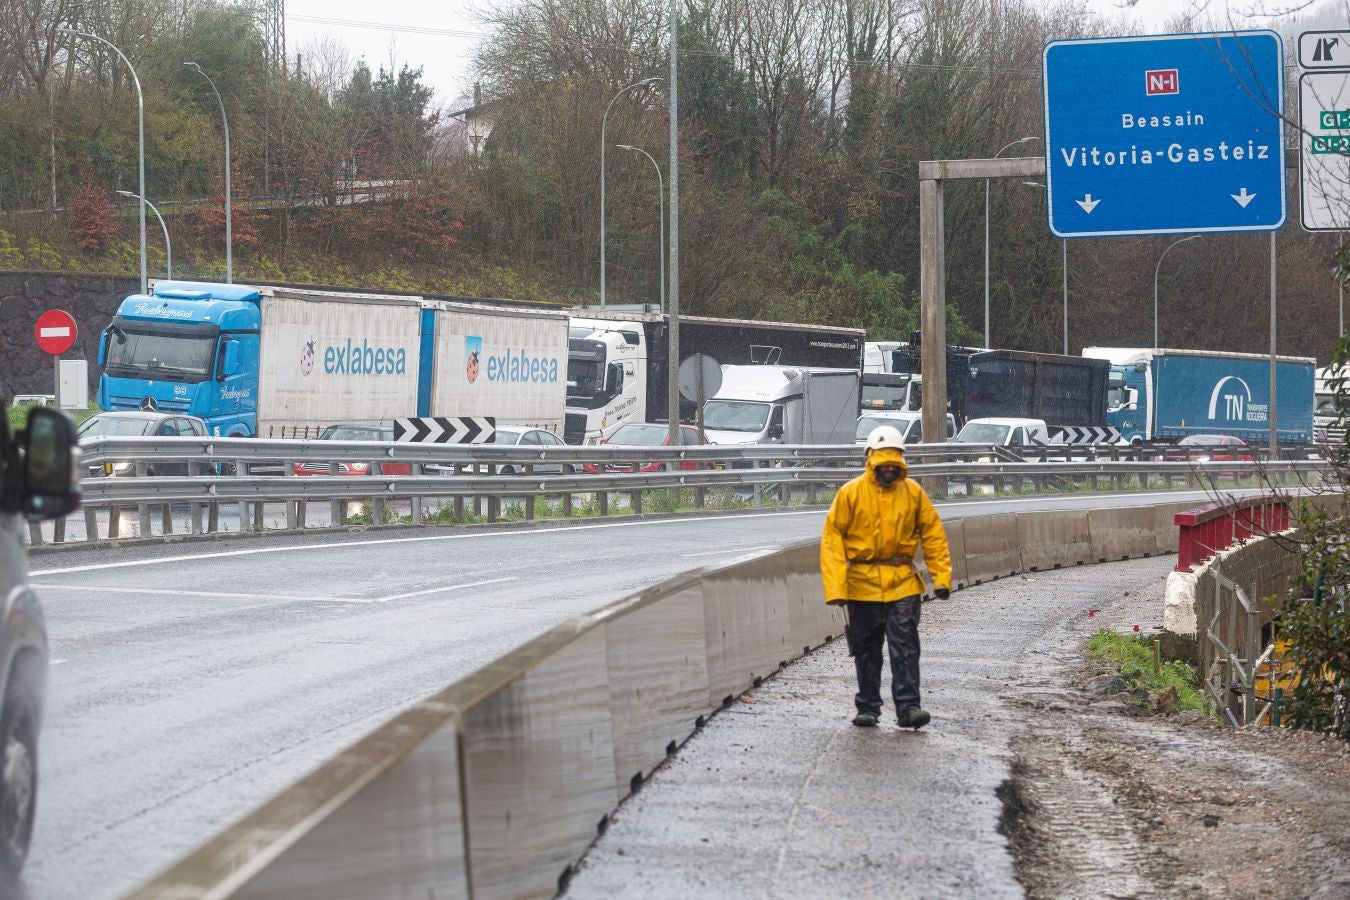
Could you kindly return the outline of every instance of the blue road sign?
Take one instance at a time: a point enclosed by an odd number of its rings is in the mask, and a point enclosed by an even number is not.
[[[1279,230],[1286,220],[1283,108],[1282,43],[1274,31],[1237,32],[1054,41],[1043,49],[1049,230],[1059,238],[1205,232]]]

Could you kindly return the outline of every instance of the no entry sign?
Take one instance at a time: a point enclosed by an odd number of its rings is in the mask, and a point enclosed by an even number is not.
[[[60,355],[68,351],[73,345],[77,336],[77,326],[72,316],[63,310],[48,310],[39,316],[35,325],[35,336],[38,347],[47,353],[53,355]]]

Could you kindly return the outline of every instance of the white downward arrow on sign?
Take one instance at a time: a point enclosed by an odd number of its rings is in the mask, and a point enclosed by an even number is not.
[[[1074,201],[1088,214],[1091,214],[1095,208],[1101,201],[1093,199],[1089,192],[1083,199]]]
[[[1240,189],[1240,194],[1234,195],[1230,195],[1244,210],[1248,205],[1257,195],[1253,193],[1248,193],[1245,186]]]

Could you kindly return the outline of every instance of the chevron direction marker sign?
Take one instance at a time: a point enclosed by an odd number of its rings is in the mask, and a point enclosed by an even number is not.
[[[1114,427],[1082,426],[1065,426],[1061,428],[1060,442],[1066,444],[1106,444],[1119,442],[1120,437],[1120,431]]]
[[[482,444],[491,442],[495,432],[495,417],[423,417],[399,418],[394,420],[394,441],[399,442],[411,442],[453,444]]]

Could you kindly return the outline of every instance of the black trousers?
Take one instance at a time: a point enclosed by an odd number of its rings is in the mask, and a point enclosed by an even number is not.
[[[846,636],[850,654],[854,658],[859,689],[855,701],[858,711],[880,716],[882,709],[880,688],[882,668],[882,641],[888,646],[892,679],[891,692],[898,716],[902,718],[909,709],[920,707],[920,645],[918,632],[921,604],[920,595],[915,595],[891,602],[848,601]]]

